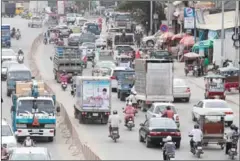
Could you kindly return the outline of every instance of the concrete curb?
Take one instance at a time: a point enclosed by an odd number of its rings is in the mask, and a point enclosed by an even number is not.
[[[64,106],[59,102],[57,102],[61,109],[60,116],[63,118],[60,124],[58,125],[60,126],[65,124],[68,131],[68,135],[69,135],[68,139],[66,142],[71,139],[71,145],[69,146],[69,150],[74,148],[75,146],[75,151],[71,154],[74,156],[79,155],[77,154],[83,153],[84,157],[84,159],[78,159],[81,160],[101,160],[98,155],[97,155],[91,150],[89,146],[81,141],[74,126],[72,124]],[[28,55],[29,62],[29,66],[31,70],[33,76],[35,76],[35,79],[42,80],[42,77],[40,72],[36,64],[36,60],[34,55],[36,52],[40,44],[43,40],[43,34],[40,34],[34,41],[31,46],[31,49]],[[54,92],[51,88],[46,82],[45,85],[45,86],[48,92],[54,94]]]

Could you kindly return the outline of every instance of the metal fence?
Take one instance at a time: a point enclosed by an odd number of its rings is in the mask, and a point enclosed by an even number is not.
[[[64,106],[59,102],[57,102],[57,105],[61,108],[60,113],[58,113],[58,130],[62,133],[62,137],[66,139],[65,143],[69,145],[68,149],[72,152],[72,156],[79,156],[79,161],[80,160],[101,160],[90,148],[89,146],[80,139],[75,128],[72,124],[70,119]],[[41,74],[36,64],[36,61],[34,55],[36,52],[38,47],[43,41],[43,34],[40,34],[34,41],[31,47],[29,55],[28,53],[29,64],[32,74],[37,80],[42,80]],[[46,88],[49,93],[53,93],[54,95],[54,91],[51,88],[46,82],[45,84]],[[83,158],[80,158],[81,156],[82,154]]]

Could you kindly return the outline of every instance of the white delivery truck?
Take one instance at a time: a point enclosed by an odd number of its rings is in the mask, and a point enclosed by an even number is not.
[[[109,78],[105,77],[80,76],[76,76],[76,90],[75,97],[74,114],[75,118],[79,120],[79,123],[86,123],[86,120],[90,120],[94,121],[99,120],[103,124],[107,124],[108,120],[111,110],[111,81]]]
[[[136,59],[135,62],[135,76],[136,78],[134,88],[135,86],[135,90],[137,93],[136,98],[138,101],[139,105],[143,111],[146,111],[150,107],[153,102],[171,102],[174,100],[173,95],[173,80],[174,76],[173,69],[173,61],[171,60],[159,59]]]

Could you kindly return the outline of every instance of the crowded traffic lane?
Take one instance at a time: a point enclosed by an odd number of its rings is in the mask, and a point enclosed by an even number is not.
[[[136,117],[135,120],[136,127],[132,131],[128,131],[126,127],[124,127],[122,123],[120,130],[120,138],[116,144],[108,137],[108,128],[106,125],[90,123],[91,124],[80,124],[74,117],[73,111],[74,99],[70,94],[70,85],[67,90],[63,92],[60,85],[56,83],[54,79],[52,70],[53,68],[53,64],[50,60],[50,56],[53,56],[54,50],[53,45],[42,45],[38,51],[36,60],[39,60],[37,64],[44,79],[50,85],[57,95],[58,100],[63,104],[67,111],[74,126],[77,130],[81,139],[89,144],[93,151],[97,153],[101,159],[112,160],[120,159],[127,160],[157,160],[162,159],[161,154],[161,150],[158,148],[146,148],[145,144],[139,142],[138,137],[139,124],[145,122],[145,113],[139,112]],[[189,84],[192,93],[190,103],[174,103],[177,109],[180,117],[181,126],[180,127],[182,134],[181,148],[176,152],[176,159],[194,159],[195,157],[190,153],[188,133],[192,129],[194,124],[191,119],[191,112],[193,105],[203,98],[203,91],[193,84]],[[203,159],[210,160],[216,160],[214,159],[225,160],[229,158],[224,155],[224,151],[220,150],[220,146],[214,145],[209,145],[204,152]],[[122,109],[125,105],[125,103],[118,100],[116,93],[112,93],[112,110],[117,110],[122,118],[124,118],[122,111]],[[89,65],[87,69],[84,70],[83,75],[91,75],[91,65]],[[238,106],[230,103],[229,104],[233,109],[235,114],[239,113]],[[239,120],[236,116],[233,122],[237,124]],[[175,72],[179,72],[177,68]]]
[[[16,53],[20,47],[23,50],[25,58],[25,62],[24,63],[27,67],[30,64],[27,58],[28,53],[29,54],[31,46],[34,40],[43,30],[42,28],[28,28],[27,23],[29,21],[19,18],[21,17],[18,17],[14,18],[2,18],[2,23],[5,24],[10,24],[12,29],[12,27],[19,28],[21,32],[22,37],[20,40],[12,39],[12,48]],[[40,146],[48,148],[52,155],[52,159],[57,160],[61,160],[65,159],[65,160],[69,159],[73,160],[74,159],[82,159],[78,157],[73,157],[68,149],[69,145],[65,144],[65,140],[63,139],[59,129],[57,129],[56,136],[53,142],[49,143],[46,141],[41,139],[40,141],[36,140],[37,142],[36,146]],[[11,125],[11,115],[10,110],[12,105],[12,101],[10,97],[7,97],[6,90],[6,82],[2,82],[2,96],[4,103],[3,101],[2,108],[2,118],[6,118],[7,122]],[[17,146],[21,146],[20,144]]]

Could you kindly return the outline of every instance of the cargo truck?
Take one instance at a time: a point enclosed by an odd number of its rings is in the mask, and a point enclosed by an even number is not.
[[[136,59],[135,62],[135,83],[134,87],[136,92],[137,92],[136,98],[138,101],[139,105],[143,111],[145,111],[151,106],[153,102],[171,102],[174,100],[173,95],[173,80],[174,76],[173,71],[173,61],[171,60],[157,59]]]
[[[4,2],[5,10],[4,8],[5,14],[3,14],[9,17],[14,17],[15,15],[16,8],[16,4],[14,3]]]
[[[35,137],[43,137],[48,139],[48,141],[53,141],[54,137],[56,134],[56,111],[60,113],[60,107],[56,107],[56,98],[54,94],[49,94],[46,90],[45,85],[43,81],[32,80],[27,82],[25,81],[20,81],[16,82],[16,93],[12,95],[12,100],[13,104],[11,108],[12,124],[13,129],[16,137],[18,141],[24,140],[26,136],[29,135],[34,138]]]
[[[75,97],[74,114],[75,118],[79,120],[79,123],[86,123],[87,120],[95,121],[98,120],[103,124],[107,124],[108,123],[108,119],[111,111],[111,81],[109,78],[105,77],[101,77],[81,76],[77,76],[75,82],[76,80],[76,90]]]

